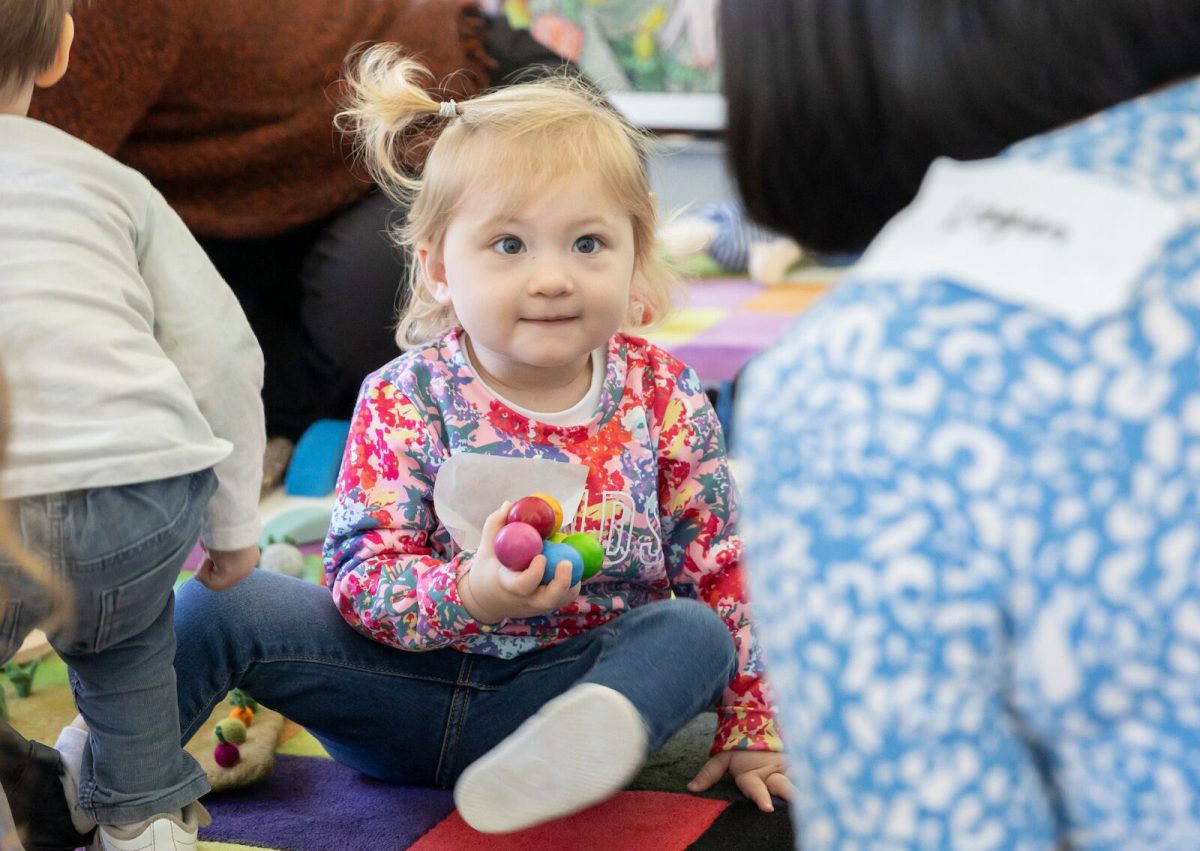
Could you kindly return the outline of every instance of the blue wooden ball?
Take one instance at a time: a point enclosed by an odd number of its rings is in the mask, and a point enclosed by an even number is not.
[[[584,559],[578,550],[567,544],[547,541],[543,543],[542,552],[546,559],[546,569],[541,584],[550,584],[554,576],[554,568],[562,561],[569,561],[572,569],[571,580],[572,585],[578,584],[582,579],[584,568]]]

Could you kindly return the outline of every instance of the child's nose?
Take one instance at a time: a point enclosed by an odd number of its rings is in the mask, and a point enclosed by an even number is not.
[[[567,261],[553,255],[545,255],[535,258],[533,273],[531,280],[531,290],[535,295],[548,296],[556,296],[571,293],[574,288],[573,280]]]

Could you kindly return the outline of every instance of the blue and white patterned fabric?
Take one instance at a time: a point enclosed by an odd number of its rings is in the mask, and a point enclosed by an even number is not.
[[[1082,173],[1170,201],[1184,221],[1138,279],[1123,310],[1081,326],[985,295],[962,282],[916,275],[897,280],[850,278],[805,315],[782,344],[755,362],[742,385],[735,428],[754,609],[797,791],[793,810],[803,848],[1146,848],[1200,849],[1200,255],[1200,83],[1191,81],[1114,108],[1092,119],[1015,146],[1005,155]],[[1128,222],[1111,221],[1112,240],[1120,240]]]
[[[741,204],[725,202],[710,205],[697,211],[696,215],[714,225],[717,230],[706,250],[707,255],[725,270],[745,272],[749,267],[750,246],[755,243],[768,242],[780,237],[750,220]]]

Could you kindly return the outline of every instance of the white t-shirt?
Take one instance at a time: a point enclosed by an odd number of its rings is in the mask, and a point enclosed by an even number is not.
[[[11,434],[0,482],[0,495],[11,498],[163,479],[215,466],[220,486],[209,505],[203,529],[204,543],[224,550],[253,544],[260,534],[257,507],[265,433],[260,395],[263,372],[262,354],[238,302],[178,216],[145,178],[81,141],[53,127],[25,117],[0,115],[0,360],[8,380]]]
[[[467,349],[468,358],[471,367],[477,377],[486,384],[497,399],[514,411],[537,422],[559,427],[571,427],[589,422],[594,416],[598,405],[605,372],[607,347],[600,347],[592,352],[590,358],[592,374],[590,385],[584,396],[571,407],[555,412],[540,412],[531,410],[518,405],[504,397],[482,377],[474,358]]]

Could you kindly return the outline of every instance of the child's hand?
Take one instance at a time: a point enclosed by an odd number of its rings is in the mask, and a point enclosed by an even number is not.
[[[547,567],[543,556],[537,555],[525,571],[514,571],[502,565],[494,555],[494,539],[506,520],[511,505],[507,502],[488,517],[483,527],[481,541],[470,570],[459,580],[459,591],[464,605],[474,618],[483,623],[497,623],[505,619],[539,616],[562,608],[578,596],[579,585],[570,586],[571,566],[566,560],[553,567]],[[547,586],[539,584],[546,570],[554,570],[554,578]]]
[[[202,564],[195,572],[194,577],[211,590],[218,591],[225,590],[235,585],[251,573],[259,561],[261,548],[255,544],[250,546],[234,550],[218,550],[206,548],[206,556]]]
[[[734,779],[738,789],[764,812],[773,812],[772,796],[791,801],[793,787],[784,772],[784,759],[781,753],[760,751],[732,750],[722,752],[710,758],[686,787],[692,792],[701,792],[709,788],[728,771]]]

